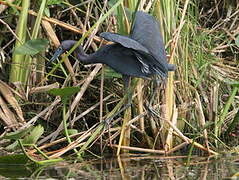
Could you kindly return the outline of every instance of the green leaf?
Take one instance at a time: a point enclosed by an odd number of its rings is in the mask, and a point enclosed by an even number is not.
[[[213,122],[206,122],[204,126],[203,125],[202,129],[200,129],[201,132],[206,129],[210,128],[210,126],[211,126],[215,123]]]
[[[18,141],[17,140],[15,141],[11,144],[6,147],[6,150],[10,150],[13,151],[19,147]]]
[[[35,144],[40,137],[43,133],[44,132],[44,128],[40,125],[39,125],[35,127],[34,128],[31,132],[30,135],[25,137],[22,142],[24,144]]]
[[[14,154],[12,155],[1,156],[0,159],[0,164],[8,164],[8,165],[12,164],[16,165],[17,164],[26,164],[28,160],[28,158],[23,154]]]
[[[34,55],[45,49],[48,44],[48,40],[42,39],[33,39],[35,40],[30,40],[25,43],[22,45],[16,48],[15,49],[15,53],[17,54]]]
[[[235,40],[235,44],[239,47],[239,35],[238,35]]]
[[[80,91],[80,87],[66,87],[64,88],[56,88],[49,90],[49,93],[56,96],[61,96],[63,102],[66,103],[67,99],[71,97],[74,94]]]
[[[116,0],[109,0],[108,3],[108,4],[110,8],[118,1]]]
[[[104,71],[105,78],[122,78],[122,75],[113,70],[114,69],[108,68],[106,67]]]
[[[14,155],[9,155],[0,157],[0,175],[1,179],[23,179],[23,177],[31,177],[31,176],[36,169],[36,166],[34,166],[31,164],[29,164],[29,160],[27,156],[23,154],[12,154]]]
[[[232,81],[226,80],[225,82],[230,85],[234,87],[239,87],[239,81]]]
[[[11,132],[6,134],[6,135],[1,138],[2,139],[6,139],[17,140],[23,137],[31,131],[34,127],[32,126],[30,127],[25,129],[14,131],[16,132]]]
[[[78,130],[76,129],[67,129],[69,135],[73,135],[78,133]],[[65,135],[65,134],[64,133],[64,135]]]
[[[60,4],[64,1],[60,0],[48,0],[47,3],[47,5],[55,5]]]

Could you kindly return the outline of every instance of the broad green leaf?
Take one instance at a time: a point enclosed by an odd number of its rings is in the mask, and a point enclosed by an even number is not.
[[[6,134],[6,135],[1,138],[2,139],[6,139],[17,140],[23,137],[31,131],[34,127],[32,126],[30,127],[25,129],[14,131],[16,132],[11,132]]]
[[[33,39],[35,40],[30,40],[25,43],[22,45],[16,48],[15,49],[15,53],[17,54],[34,55],[44,50],[48,44],[48,41],[44,39]]]
[[[13,154],[11,155],[1,156],[0,159],[0,164],[8,164],[8,165],[12,164],[16,165],[17,164],[26,164],[28,160],[28,158],[23,154]]]
[[[49,90],[49,93],[56,96],[61,96],[63,102],[66,103],[67,99],[71,97],[74,94],[80,91],[80,87],[66,87],[64,88],[57,88]]]
[[[44,128],[40,125],[39,125],[35,127],[34,128],[30,133],[28,137],[27,135],[23,140],[22,143],[25,144],[35,144],[40,137],[44,132]]]
[[[6,150],[11,150],[12,151],[16,149],[18,149],[16,148],[20,146],[19,145],[18,141],[14,141],[14,142],[6,147]]]

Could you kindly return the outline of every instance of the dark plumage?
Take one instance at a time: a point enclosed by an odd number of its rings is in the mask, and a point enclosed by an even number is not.
[[[94,53],[88,55],[84,52],[82,47],[80,45],[75,51],[78,59],[86,64],[97,63],[102,63],[107,65],[116,71],[122,74],[127,86],[128,85],[129,77],[133,76],[134,77],[149,78],[155,75],[159,75],[162,79],[167,78],[168,74],[168,71],[173,71],[177,68],[173,65],[167,63],[167,59],[165,49],[160,31],[159,23],[155,19],[155,18],[143,12],[139,11],[136,13],[135,20],[130,36],[124,36],[108,32],[101,33],[100,36],[106,40],[114,42],[113,44],[103,46],[98,50]],[[60,55],[67,50],[71,49],[76,42],[72,40],[67,40],[62,42],[60,46],[55,53],[50,62],[53,61]]]

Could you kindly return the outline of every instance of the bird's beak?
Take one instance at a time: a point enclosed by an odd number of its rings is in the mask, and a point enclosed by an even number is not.
[[[64,51],[62,47],[60,45],[59,49],[58,47],[53,56],[47,64],[46,66],[50,65],[53,61],[54,61],[62,54],[63,54]]]

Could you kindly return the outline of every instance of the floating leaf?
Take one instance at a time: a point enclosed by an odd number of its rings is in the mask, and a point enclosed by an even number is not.
[[[48,44],[48,41],[44,39],[33,39],[35,40],[30,40],[25,43],[22,45],[16,48],[15,49],[15,53],[20,54],[30,55],[34,55],[45,49]]]
[[[56,88],[49,90],[49,93],[56,96],[61,96],[63,102],[66,103],[67,99],[71,97],[74,94],[80,91],[80,87],[66,87],[64,88]]]

